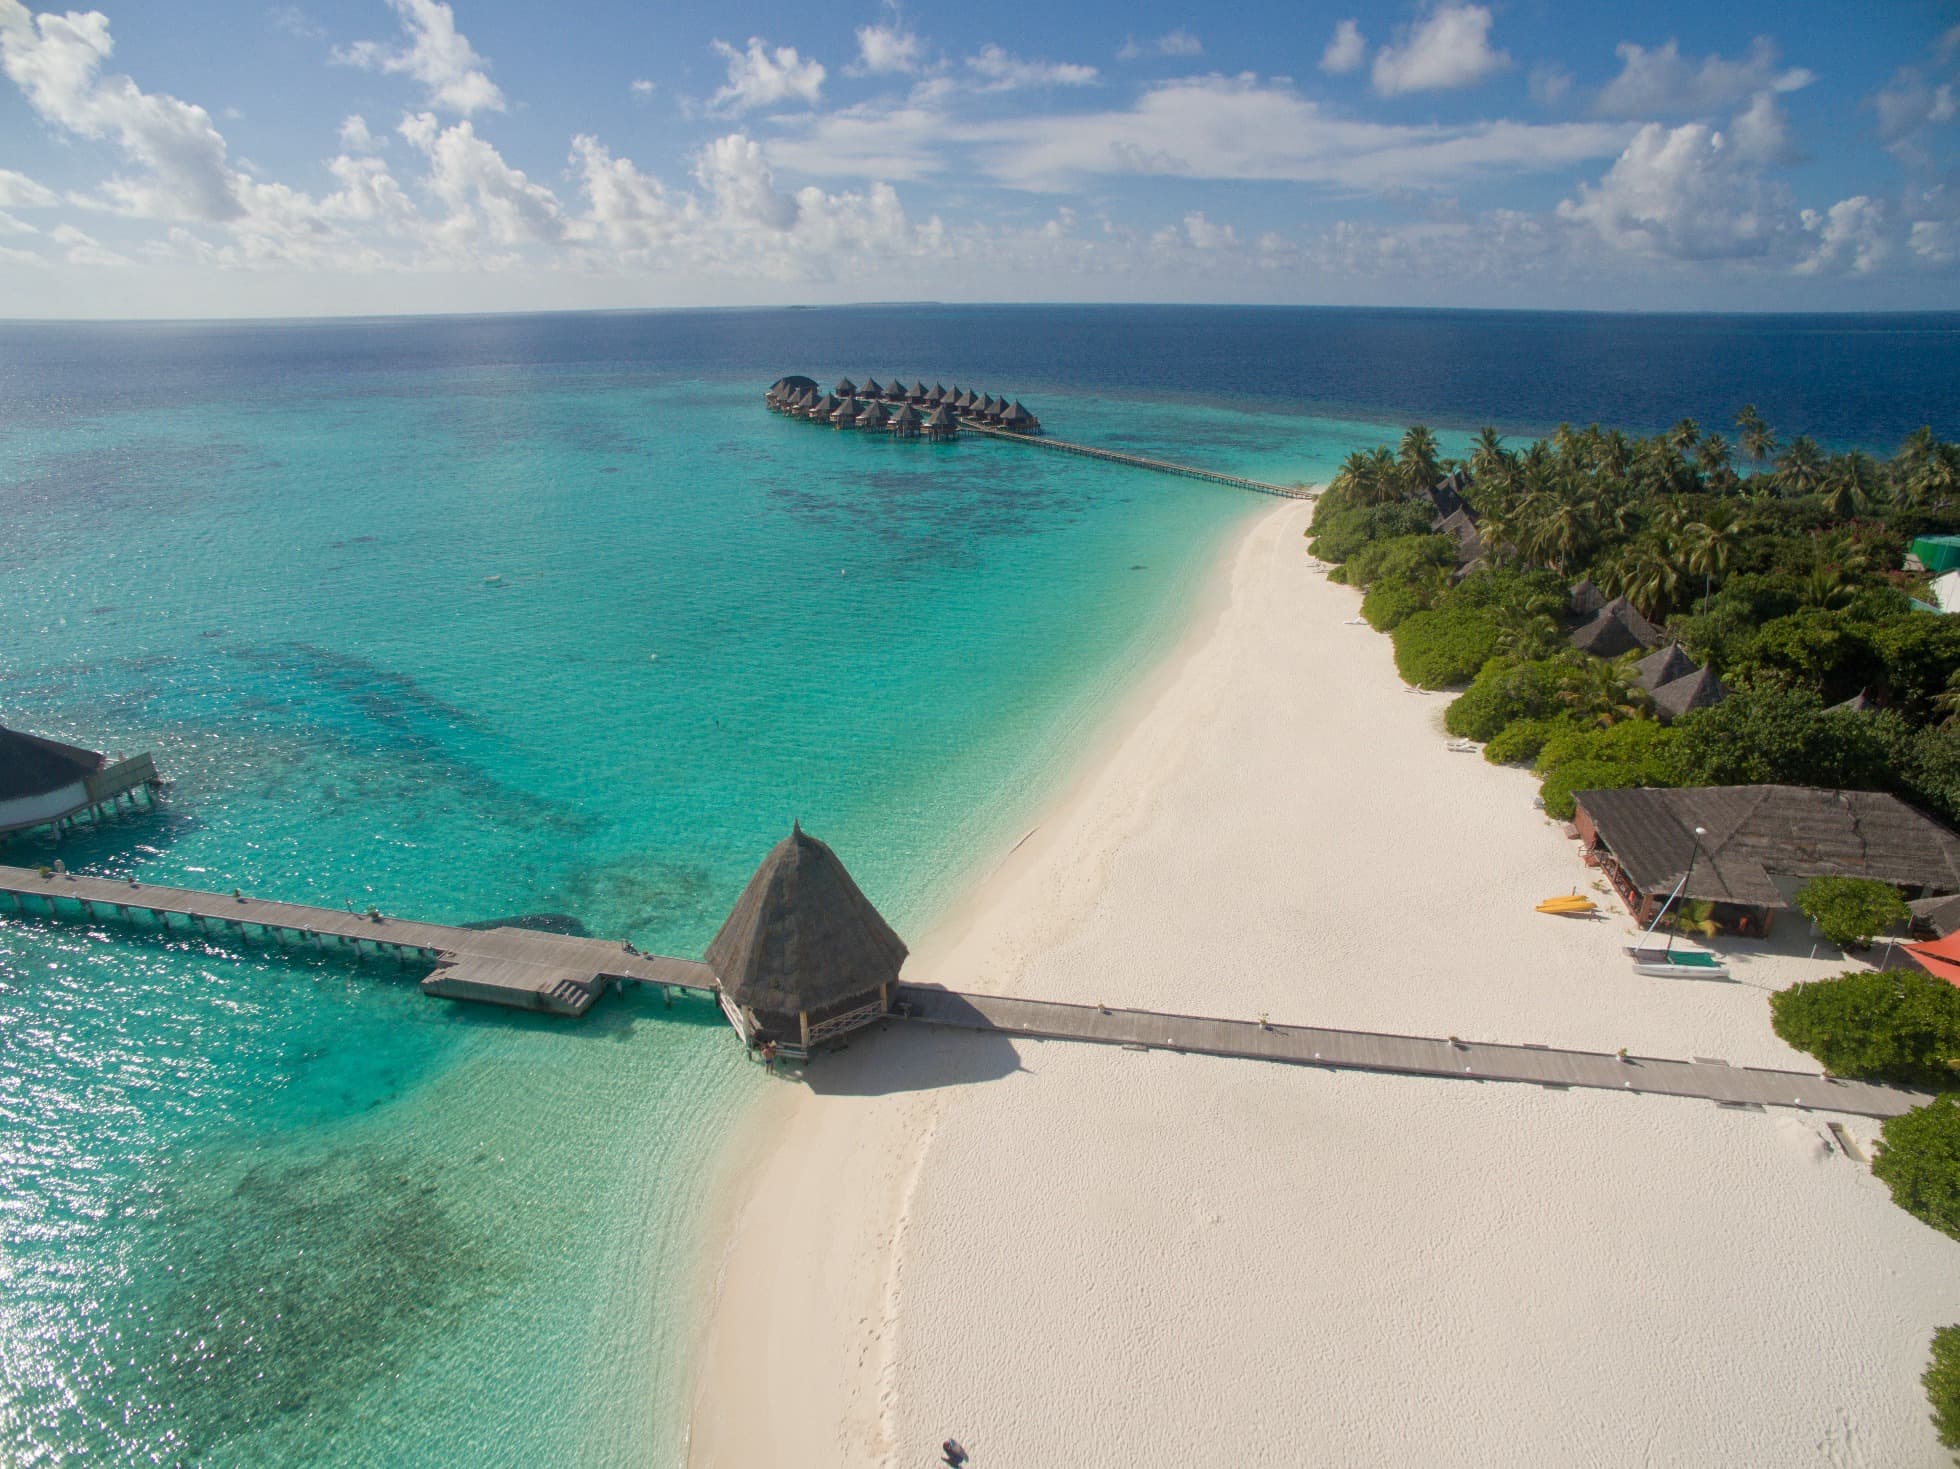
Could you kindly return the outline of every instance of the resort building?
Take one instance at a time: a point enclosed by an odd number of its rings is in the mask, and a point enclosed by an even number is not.
[[[812,1047],[879,1020],[887,1013],[908,948],[859,889],[829,845],[801,831],[800,822],[763,860],[705,954],[706,962],[719,983],[722,1009],[747,1045],[773,1045],[790,1056],[806,1056]]]
[[[112,762],[100,753],[0,726],[0,835],[48,826],[56,835],[85,812],[96,817],[122,799],[134,804],[140,791],[152,804],[162,784],[151,755],[146,753]]]
[[[1605,603],[1570,634],[1570,643],[1580,651],[1602,658],[1613,658],[1632,651],[1656,648],[1661,642],[1660,632],[1622,596]]]
[[[1634,664],[1636,684],[1652,696],[1658,716],[1664,724],[1692,710],[1718,703],[1727,691],[1712,670],[1695,665],[1677,644],[1671,643]]]
[[[1671,894],[1680,902],[1712,905],[1707,915],[1719,928],[1748,936],[1767,934],[1775,913],[1792,907],[1796,890],[1814,876],[1844,876],[1877,880],[1899,888],[1908,899],[1960,893],[1960,837],[1887,793],[1772,785],[1668,789],[1642,788],[1575,792],[1575,824],[1587,863],[1601,869],[1638,921],[1651,924]]]

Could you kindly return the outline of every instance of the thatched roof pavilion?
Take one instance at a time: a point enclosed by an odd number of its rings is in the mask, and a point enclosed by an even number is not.
[[[891,431],[898,437],[917,437],[921,431],[922,419],[918,410],[909,403],[899,408],[891,417],[890,424]]]
[[[1633,666],[1639,688],[1651,693],[1663,685],[1697,672],[1697,667],[1681,649],[1678,643],[1670,643],[1663,649],[1647,656]]]
[[[830,417],[833,425],[840,428],[851,429],[857,427],[857,421],[865,406],[858,398],[853,397],[842,401]]]
[[[856,396],[858,390],[856,385],[847,378],[842,378],[833,389],[834,395],[840,399],[848,399]]]
[[[927,437],[934,439],[950,439],[957,435],[957,422],[952,412],[946,404],[941,403],[927,419],[925,427]]]
[[[1001,420],[1002,426],[1012,431],[1025,434],[1040,433],[1040,421],[1022,405],[1019,400],[1015,400],[1011,406],[1002,413]]]
[[[1602,606],[1593,616],[1570,635],[1571,644],[1581,651],[1601,658],[1612,658],[1637,649],[1652,649],[1660,645],[1661,636],[1658,630],[1623,597],[1616,597]]]
[[[1664,724],[1697,709],[1711,706],[1726,697],[1726,690],[1712,668],[1702,667],[1655,688],[1652,693],[1658,716]]]
[[[858,396],[867,399],[880,399],[884,396],[885,390],[875,379],[867,379],[860,391]]]
[[[719,982],[724,1010],[749,1045],[772,1042],[790,1052],[806,1054],[812,1046],[879,1019],[890,1009],[892,991],[908,953],[905,945],[868,900],[829,846],[801,831],[800,823],[765,856],[704,956]]]
[[[808,408],[806,415],[811,421],[829,421],[840,405],[840,401],[835,395],[827,394]]]
[[[891,412],[882,401],[875,401],[866,405],[859,417],[858,422],[859,429],[882,431],[888,427]]]

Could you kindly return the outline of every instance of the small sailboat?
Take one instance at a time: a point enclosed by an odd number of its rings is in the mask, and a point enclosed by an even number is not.
[[[1727,979],[1731,977],[1730,970],[1717,956],[1701,950],[1674,947],[1671,929],[1662,946],[1651,945],[1652,936],[1684,890],[1693,867],[1694,854],[1691,850],[1688,870],[1663,904],[1652,923],[1639,942],[1625,946],[1625,951],[1632,960],[1636,974],[1658,977],[1705,979]],[[1704,831],[1696,828],[1697,848]]]

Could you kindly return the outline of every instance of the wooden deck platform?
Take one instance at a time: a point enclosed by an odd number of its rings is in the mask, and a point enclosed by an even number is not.
[[[190,929],[243,939],[255,934],[281,946],[336,947],[363,957],[373,954],[435,965],[420,985],[426,994],[580,1016],[611,983],[631,982],[712,998],[718,986],[710,969],[698,962],[637,953],[621,943],[504,927],[482,930],[373,917],[349,911],[65,873],[42,877],[36,870],[0,866],[0,896],[22,911],[73,912],[92,918],[148,919],[165,929],[181,918]]]
[[[901,985],[896,995],[901,1014],[909,1020],[1020,1036],[1088,1042],[1324,1067],[1465,1080],[1522,1083],[1561,1089],[1575,1087],[1699,1098],[1734,1107],[1790,1107],[1884,1118],[1901,1114],[1931,1099],[1911,1090],[1808,1073],[1734,1066],[1701,1058],[1690,1061],[1554,1049],[1544,1047],[1348,1031],[1073,1005],[963,993],[927,986]]]
[[[1025,434],[964,420],[960,424],[960,431],[994,439],[1026,444],[1055,451],[1233,487],[1278,497],[1304,500],[1316,498],[1318,492],[1302,488],[1281,486],[1223,473],[1064,441],[1046,435]]]

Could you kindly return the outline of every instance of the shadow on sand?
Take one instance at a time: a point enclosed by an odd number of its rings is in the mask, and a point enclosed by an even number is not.
[[[1027,1069],[1012,1038],[996,1032],[974,1031],[892,1019],[856,1033],[841,1045],[823,1049],[795,1075],[817,1095],[876,1096],[993,1081]]]

